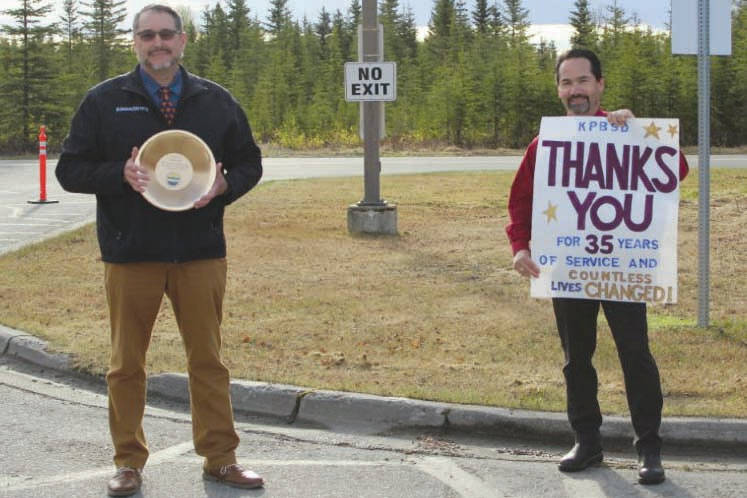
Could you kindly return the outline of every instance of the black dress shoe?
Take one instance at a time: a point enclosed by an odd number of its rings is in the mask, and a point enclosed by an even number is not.
[[[639,476],[638,480],[640,484],[659,484],[665,480],[665,473],[661,461],[660,453],[656,450],[651,452],[644,452],[639,457]]]
[[[593,442],[577,442],[573,447],[560,461],[559,466],[559,470],[565,472],[575,472],[583,470],[593,464],[600,463],[603,459],[602,448],[600,442],[597,441]]]

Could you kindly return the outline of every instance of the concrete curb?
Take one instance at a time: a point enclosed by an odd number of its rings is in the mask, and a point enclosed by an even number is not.
[[[378,433],[412,428],[495,434],[534,440],[552,440],[567,443],[573,438],[565,414],[435,402],[355,393],[308,389],[289,385],[233,380],[231,384],[231,396],[234,409],[248,414],[279,419],[289,423],[300,423],[338,431],[352,431]],[[747,446],[747,419],[671,417],[662,421],[661,435],[666,445],[678,445],[733,448]],[[44,367],[62,371],[71,370],[69,359],[64,355],[47,353],[45,342],[21,332],[0,325],[0,357],[7,354]],[[189,399],[188,378],[184,373],[166,373],[148,377],[148,394],[188,403]],[[633,437],[632,425],[627,417],[605,416],[601,434],[605,440],[625,441],[629,444]]]
[[[47,343],[27,333],[22,332],[0,325],[0,357],[6,355],[16,357],[42,367],[62,371],[66,371],[70,370],[70,363],[67,355],[51,353],[47,352]]]

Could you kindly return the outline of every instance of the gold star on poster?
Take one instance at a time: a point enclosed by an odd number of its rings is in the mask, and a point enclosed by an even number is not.
[[[660,129],[661,131],[661,127],[657,127],[655,123],[652,121],[650,125],[644,128],[646,131],[644,138],[646,138],[650,136],[654,136],[657,140],[660,139],[659,134]]]
[[[546,210],[541,213],[547,216],[547,223],[549,223],[553,219],[557,221],[556,211],[558,206],[557,205],[553,205],[549,200],[548,202],[548,206]]]
[[[673,138],[678,134],[678,130],[677,126],[673,125],[669,125],[668,128],[668,132],[671,136]]]

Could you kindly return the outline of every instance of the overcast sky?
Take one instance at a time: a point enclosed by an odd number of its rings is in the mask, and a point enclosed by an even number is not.
[[[567,24],[569,12],[574,8],[574,0],[523,0],[523,7],[529,10],[531,23],[536,24]],[[618,5],[629,13],[637,13],[643,22],[662,29],[668,18],[669,0],[617,0]],[[331,13],[338,9],[345,13],[350,4],[350,0],[289,0],[288,5],[295,17],[301,18],[306,14],[310,20],[315,20],[323,6]],[[415,15],[417,24],[427,26],[434,3],[434,0],[400,0],[400,7],[410,7]],[[267,12],[270,4],[269,0],[246,0],[252,14],[263,20],[267,17]],[[206,5],[214,6],[216,2],[205,0],[169,0],[171,5],[190,5],[198,13]],[[591,11],[595,12],[612,3],[612,0],[590,0]],[[133,11],[151,2],[151,0],[133,0],[128,3]],[[471,10],[474,6],[474,0],[466,0],[467,7]],[[10,0],[2,0],[3,5]],[[501,0],[498,5],[504,5]]]
[[[529,10],[529,20],[534,25],[531,31],[548,40],[553,39],[561,50],[567,47],[570,30],[567,25],[570,11],[574,8],[574,0],[522,0],[523,7]],[[636,14],[642,22],[662,30],[668,21],[670,0],[617,0],[617,4],[629,15]],[[322,6],[332,13],[339,9],[345,14],[351,2],[350,0],[289,0],[287,4],[295,18],[300,19],[305,15],[311,21],[316,21]],[[425,28],[428,24],[434,3],[434,0],[400,0],[400,6],[412,8],[418,26]],[[159,0],[173,6],[189,6],[194,13],[197,21],[205,6],[214,6],[217,0]],[[251,16],[266,21],[270,0],[247,0]],[[157,0],[129,0],[127,4],[128,12],[127,26],[131,24],[133,14],[142,7]],[[590,0],[591,11],[595,13],[601,13],[615,0]],[[0,0],[1,9],[12,8],[19,4],[21,0]],[[51,0],[58,12],[54,19],[58,19],[63,0]],[[471,10],[474,6],[474,0],[466,0],[467,9]],[[8,16],[0,15],[0,23],[4,24],[9,22]],[[500,0],[499,6],[504,5]]]

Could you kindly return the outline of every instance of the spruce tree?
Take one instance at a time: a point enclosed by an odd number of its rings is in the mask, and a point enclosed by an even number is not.
[[[446,39],[450,36],[451,32],[454,10],[454,0],[435,0],[428,27],[429,29],[429,38],[437,39],[439,38]]]
[[[320,49],[320,55],[321,59],[326,60],[329,52],[328,46],[328,39],[332,32],[332,20],[330,14],[323,5],[317,21],[314,25],[314,32],[318,38],[318,41]]]
[[[227,0],[227,19],[226,26],[228,30],[227,38],[228,39],[226,58],[233,63],[234,55],[241,47],[242,36],[245,37],[251,23],[249,16],[250,10],[246,4],[246,0]]]
[[[263,70],[267,56],[267,50],[264,38],[265,33],[257,20],[251,20],[249,25],[243,28],[240,35],[240,46],[234,53],[231,72],[228,85],[236,99],[244,106],[249,107],[257,82],[257,74]]]
[[[122,37],[131,30],[119,27],[126,17],[126,0],[95,0],[85,1],[81,0],[82,5],[90,9],[79,13],[85,18],[83,27],[90,42],[96,75],[99,81],[112,76],[121,69],[119,61],[125,43]]]
[[[382,0],[379,4],[378,23],[382,25],[384,38],[384,56],[386,60],[395,61],[401,61],[404,53],[404,44],[399,35],[399,26],[401,22],[401,16],[399,10],[399,0]]]
[[[712,112],[711,135],[714,142],[730,147],[740,146],[744,142],[745,130],[744,126],[745,122],[744,114],[747,110],[747,97],[745,93],[747,85],[743,79],[747,75],[746,66],[747,61],[745,40],[746,36],[745,31],[747,20],[746,2],[743,1],[736,5],[732,12],[732,55],[725,57],[713,57],[711,66],[712,94],[718,98],[712,99]]]
[[[575,10],[571,11],[569,21],[570,25],[574,28],[574,32],[571,38],[571,45],[575,48],[588,48],[590,49],[594,47],[596,38],[595,33],[595,27],[590,13],[588,0],[575,0]]]
[[[192,26],[195,31],[193,41],[190,37],[190,29],[188,24],[184,24],[191,44],[185,51],[182,62],[188,70],[196,74],[202,75],[206,74],[207,69],[210,64],[211,54],[211,41],[207,35],[208,26],[212,23],[212,15],[210,9],[206,5],[201,14],[201,21],[199,30],[193,21]]]
[[[522,7],[522,0],[504,0],[504,17],[510,38],[513,44],[518,45],[526,41],[528,37],[529,17],[529,11]]]
[[[56,30],[55,25],[43,25],[42,20],[52,11],[52,5],[41,0],[19,0],[19,6],[2,12],[13,19],[13,24],[2,25],[2,31],[10,37],[13,43],[7,47],[8,58],[5,77],[1,89],[3,103],[0,118],[4,129],[2,134],[6,137],[6,147],[15,152],[30,151],[34,149],[37,133],[41,124],[51,125],[47,120],[60,114],[51,105],[57,98],[57,88],[53,81],[55,75],[51,39]]]
[[[747,143],[744,130],[747,130],[747,0],[739,0],[733,13],[732,32],[733,36],[732,55],[731,59],[734,66],[735,76],[733,82],[733,89],[734,101],[732,111],[738,118],[732,131],[734,135],[733,143],[741,145]]]
[[[490,21],[491,33],[494,37],[500,37],[504,35],[506,30],[504,20],[500,10],[496,2],[492,7],[491,16]]]
[[[348,29],[354,32],[357,32],[357,28],[361,21],[362,12],[362,8],[360,0],[351,0],[350,5],[348,9]]]
[[[414,60],[417,54],[419,44],[417,40],[417,27],[415,17],[411,7],[406,7],[400,18],[400,21],[397,27],[398,37],[403,45],[403,51],[402,56],[403,60],[412,59],[413,61],[407,64],[414,64]]]
[[[623,7],[619,6],[617,0],[613,0],[612,4],[606,6],[606,13],[604,21],[604,27],[603,31],[604,45],[605,49],[610,51],[618,48],[622,41],[626,27],[630,24],[630,19],[627,15]]]
[[[341,10],[337,9],[332,18],[332,34],[336,48],[341,55],[344,62],[352,60],[351,56],[352,38],[347,29],[346,20]]]
[[[489,33],[491,29],[491,22],[493,18],[495,6],[488,6],[488,0],[476,0],[474,9],[472,12],[472,19],[475,31],[479,34],[483,35]]]
[[[220,3],[216,3],[209,15],[205,20],[205,35],[209,48],[210,60],[209,64],[215,69],[223,67],[228,71],[231,67],[232,62],[231,55],[233,55],[230,22],[226,11],[222,8]],[[221,58],[220,64],[212,60],[215,56]]]
[[[63,4],[63,12],[60,18],[60,32],[62,36],[61,53],[61,66],[55,88],[60,92],[60,100],[52,107],[66,116],[71,116],[88,88],[97,82],[92,79],[93,70],[90,46],[86,44],[83,37],[79,3],[75,0],[65,0]],[[70,120],[64,119],[64,126],[66,130]],[[54,141],[49,145],[54,145]]]
[[[271,0],[270,5],[269,14],[265,26],[268,32],[273,35],[277,35],[281,30],[288,26],[291,21],[291,16],[289,8],[287,6],[288,0]]]
[[[73,46],[80,35],[79,17],[78,6],[76,0],[64,0],[63,5],[63,13],[60,18],[61,24],[60,31],[62,34],[66,50],[67,64],[71,66],[73,55]]]

